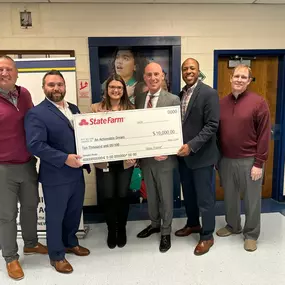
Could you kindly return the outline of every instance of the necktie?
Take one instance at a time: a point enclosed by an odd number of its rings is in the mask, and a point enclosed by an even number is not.
[[[9,96],[14,99],[18,99],[19,95],[18,91],[16,90],[18,89],[14,89],[14,90],[9,92],[8,95]]]
[[[5,92],[0,90],[1,95],[15,105],[17,105],[17,101],[18,101],[19,94],[17,90],[17,89],[12,90],[14,91]]]
[[[149,99],[147,104],[147,108],[152,108],[153,107],[152,103],[152,99],[155,97],[152,95],[148,95]]]

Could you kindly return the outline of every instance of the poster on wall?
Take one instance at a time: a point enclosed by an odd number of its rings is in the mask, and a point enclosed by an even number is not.
[[[78,91],[78,97],[81,99],[91,99],[90,83],[89,79],[80,79],[77,81]]]
[[[39,104],[45,97],[42,88],[42,79],[45,73],[53,69],[59,70],[62,74],[66,83],[66,90],[67,90],[65,99],[69,102],[77,104],[75,58],[58,58],[56,59],[45,58],[41,59],[15,59],[16,65],[18,69],[18,76],[17,85],[27,88],[31,94],[34,105]],[[37,228],[39,237],[46,237],[45,209],[45,206],[41,183],[39,183],[39,194],[38,217],[38,221]],[[81,220],[78,233],[78,237],[83,237],[86,235],[83,222],[83,215],[81,215]],[[17,220],[18,238],[21,238],[21,226],[18,214]],[[39,168],[39,160],[38,158],[37,171]],[[18,209],[20,209],[20,204],[18,204]]]
[[[170,67],[171,59],[169,48],[163,47],[159,48],[140,46],[114,46],[112,47],[100,47],[98,51],[99,59],[99,76],[101,87],[101,97],[104,96],[107,78],[111,75],[116,74],[120,75],[126,84],[128,95],[130,100],[134,105],[135,97],[139,94],[148,91],[148,89],[143,78],[145,66],[153,61],[161,65],[165,78],[161,87],[167,91],[171,91],[171,65]],[[147,196],[144,181],[142,181],[141,188],[137,191],[129,191],[129,195],[131,203],[140,203],[147,200]],[[96,171],[97,179],[98,198],[102,197],[101,172]]]
[[[180,90],[180,76],[181,54],[181,37],[90,37],[88,40],[90,65],[92,101],[93,103],[102,101],[106,92],[106,82],[109,76],[115,74],[120,75],[126,84],[129,98],[133,104],[136,96],[141,93],[149,91],[143,80],[144,69],[148,63],[155,62],[161,65],[165,79],[163,82],[162,88],[174,94],[179,94]],[[145,202],[147,198],[146,189],[143,179],[139,191],[130,190],[129,193],[131,203],[136,203]],[[96,170],[97,196],[98,205],[102,204],[104,195],[104,189],[102,181],[102,172]],[[174,174],[174,205],[179,207],[180,199],[180,188],[178,175]]]
[[[134,103],[135,96],[140,93],[147,91],[147,87],[144,82],[143,76],[145,67],[149,62],[155,62],[161,65],[165,78],[162,87],[166,90],[170,90],[171,85],[170,78],[170,54],[169,49],[165,48],[158,49],[154,49],[147,47],[137,47],[128,46],[124,47],[109,47],[99,48],[99,74],[101,86],[101,94],[103,97],[105,90],[105,84],[108,77],[113,74],[119,74],[126,83],[128,95],[131,102]]]

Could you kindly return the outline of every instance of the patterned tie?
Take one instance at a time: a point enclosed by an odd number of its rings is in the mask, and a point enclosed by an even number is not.
[[[19,93],[18,93],[17,89],[15,89],[12,91],[7,92],[1,89],[0,90],[1,95],[15,105],[17,105],[18,97],[19,97]]]
[[[8,95],[10,99],[14,105],[15,106],[17,107],[18,100],[19,94],[17,90],[18,89],[14,89],[14,90],[9,92]]]
[[[152,108],[153,107],[152,102],[153,97],[154,99],[154,95],[148,95],[149,99],[147,104],[147,108]]]
[[[8,95],[8,97],[9,95],[12,99],[17,100],[19,96],[18,90],[17,92],[17,89],[14,89],[14,90],[9,92]]]

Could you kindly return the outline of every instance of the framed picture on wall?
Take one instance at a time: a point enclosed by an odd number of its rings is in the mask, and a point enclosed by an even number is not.
[[[165,76],[165,80],[163,84],[163,88],[177,95],[180,90],[180,75],[181,53],[181,41],[180,37],[129,37],[101,38],[92,37],[88,39],[89,49],[90,66],[92,93],[92,102],[99,102],[104,94],[105,82],[110,75],[116,73],[120,75],[124,80],[127,86],[129,97],[132,103],[136,94],[142,91],[146,91],[146,86],[144,85],[143,76],[145,66],[151,62],[156,62],[161,65]]]
[[[99,75],[101,87],[101,95],[104,95],[106,79],[112,74],[118,74],[123,78],[126,84],[129,97],[131,102],[134,103],[135,95],[148,90],[143,79],[144,69],[147,64],[151,62],[158,62],[162,67],[165,77],[163,84],[163,88],[169,91],[171,87],[170,82],[170,52],[168,48],[154,49],[150,47],[121,46],[119,47],[102,47],[98,49],[99,57]]]
[[[92,103],[100,102],[104,96],[106,81],[110,75],[117,74],[121,76],[126,84],[129,98],[132,103],[134,103],[135,96],[140,93],[147,91],[147,87],[144,82],[143,77],[145,67],[148,63],[153,62],[160,64],[164,73],[165,77],[162,88],[174,94],[179,94],[180,90],[181,37],[88,37],[92,97]],[[174,207],[181,207],[179,177],[174,174]],[[96,170],[98,202],[100,205],[102,200],[101,194],[103,193],[101,172]],[[138,191],[132,195],[132,203],[140,203],[135,194],[143,193]],[[143,195],[139,195],[141,200]]]

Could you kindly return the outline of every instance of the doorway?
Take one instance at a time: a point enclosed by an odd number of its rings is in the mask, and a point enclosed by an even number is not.
[[[253,80],[249,86],[248,89],[262,96],[267,102],[270,110],[271,122],[273,129],[276,123],[276,118],[278,87],[278,75],[279,55],[252,55],[252,52],[248,58],[249,58],[253,76]],[[216,88],[221,99],[231,93],[230,77],[234,68],[229,66],[229,62],[232,58],[232,55],[221,55],[217,58]],[[262,188],[262,198],[272,198],[274,163],[274,150],[275,146],[274,135],[270,142],[270,146],[268,159],[265,165],[265,170]],[[220,184],[220,180],[218,174],[216,176],[216,200],[224,200],[224,192]],[[247,56],[244,53],[243,58]]]

